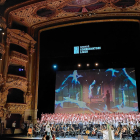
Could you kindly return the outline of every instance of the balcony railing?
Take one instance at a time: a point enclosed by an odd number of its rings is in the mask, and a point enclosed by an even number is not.
[[[26,110],[27,109],[27,105],[23,103],[6,103],[5,107],[9,110],[8,111],[15,112],[19,113],[17,112],[22,112]]]
[[[15,80],[13,81],[18,80],[19,80],[23,82],[27,82],[27,78],[25,77],[15,75],[9,74],[8,73],[7,80],[8,82],[9,80],[11,81]]]
[[[7,80],[6,84],[8,89],[12,88],[16,88],[20,89],[24,92],[27,92],[27,78],[25,77],[15,75],[9,74],[7,76]]]
[[[15,58],[20,59],[23,61],[28,62],[28,56],[24,54],[14,51],[11,51],[11,56],[10,54],[11,59]]]

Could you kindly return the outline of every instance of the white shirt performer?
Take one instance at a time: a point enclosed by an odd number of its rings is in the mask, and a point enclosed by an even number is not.
[[[12,133],[13,135],[16,127],[16,122],[15,120],[12,124]]]
[[[50,126],[47,122],[46,127],[45,131],[47,132],[50,132]]]

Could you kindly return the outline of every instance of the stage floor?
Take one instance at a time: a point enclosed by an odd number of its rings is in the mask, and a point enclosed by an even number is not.
[[[43,138],[41,136],[37,137],[33,137],[21,136],[11,136],[6,138],[10,139],[14,140],[12,139],[19,140],[40,140]],[[58,137],[55,139],[60,140],[78,140],[78,136],[74,137],[65,137],[67,138],[62,137]],[[97,136],[90,137],[89,135],[88,140],[92,140],[92,139],[96,140],[100,140],[104,138],[100,137],[100,139],[97,139]],[[115,140],[120,140],[120,138],[115,138]],[[83,135],[81,140],[84,140]]]

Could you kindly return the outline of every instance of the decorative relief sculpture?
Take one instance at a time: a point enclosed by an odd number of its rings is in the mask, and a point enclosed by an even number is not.
[[[5,53],[4,45],[1,43],[0,44],[0,53],[3,54]]]
[[[14,103],[7,103],[5,107],[6,107],[6,109],[12,113],[16,113],[23,114],[26,109],[27,109],[27,105],[26,104]]]
[[[54,23],[58,23],[62,21],[66,21],[75,20],[79,19],[78,14],[90,13],[88,12],[93,13],[92,17],[105,17],[109,15],[114,17],[115,16],[122,16],[122,12],[125,16],[131,16],[131,15],[127,13],[133,13],[132,15],[137,15],[140,11],[139,4],[140,6],[139,0],[131,0],[127,1],[121,0],[66,0],[68,1],[64,0],[58,1],[60,0],[57,0],[53,1],[46,1],[36,2],[36,3],[21,7],[10,12],[9,17],[27,27],[33,27],[33,30],[37,29],[35,28],[43,27],[45,23],[45,25],[53,24],[53,20],[55,19]],[[81,10],[75,11],[76,7],[77,8]],[[99,5],[104,2],[104,5]],[[67,7],[67,10],[64,10],[65,7]],[[83,16],[79,17],[82,18],[86,18]],[[10,22],[10,21],[11,20],[7,21]],[[111,13],[116,13],[114,14]]]
[[[32,95],[26,95],[26,100],[27,108],[30,109],[31,107]]]
[[[18,52],[14,51],[12,51],[10,56],[9,63],[10,64],[18,64],[24,66],[26,70],[26,64],[28,61],[28,56]]]
[[[0,117],[3,117],[4,115],[4,113],[3,106],[0,106]]]
[[[24,32],[16,29],[11,29],[7,28],[7,37],[9,38],[8,42],[18,45],[22,47],[27,50],[28,50],[28,48],[31,40],[33,47],[36,43],[36,42],[31,36]]]
[[[8,73],[7,79],[6,86],[5,90],[8,90],[10,88],[16,88],[20,89],[25,92],[27,92],[27,78],[21,76],[17,76],[9,74]]]

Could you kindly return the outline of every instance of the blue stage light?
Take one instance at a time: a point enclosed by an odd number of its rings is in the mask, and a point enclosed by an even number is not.
[[[57,67],[57,65],[53,65],[53,68],[56,69]]]

